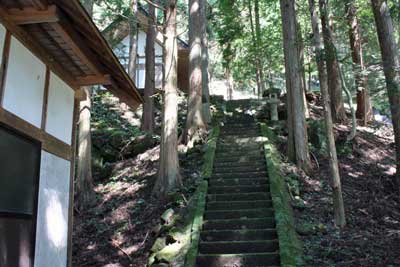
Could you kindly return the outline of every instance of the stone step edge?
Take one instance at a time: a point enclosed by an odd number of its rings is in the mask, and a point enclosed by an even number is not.
[[[244,221],[242,222],[249,221],[259,221],[266,220],[275,222],[275,218],[273,217],[261,217],[257,218],[244,218],[226,219],[218,219],[204,220],[204,223],[202,224],[205,224],[209,222],[217,223],[221,223],[235,221]],[[233,228],[232,230],[234,230]],[[260,228],[259,230],[261,230]]]
[[[256,200],[252,201],[208,201],[207,204],[214,203],[212,204],[219,203],[230,203],[234,202],[235,204],[240,203],[251,203],[268,202],[272,202],[272,200]],[[245,210],[247,210],[246,208]]]
[[[203,244],[214,244],[218,245],[229,244],[233,244],[231,243],[238,244],[255,243],[279,243],[279,240],[277,239],[268,239],[266,240],[257,240],[239,241],[201,241],[200,239],[200,243]]]
[[[272,255],[278,255],[279,257],[279,250],[273,252],[255,253],[247,253],[229,254],[200,254],[199,252],[198,256],[208,256],[213,257],[217,256],[226,257],[233,257],[238,256],[236,257],[251,256],[255,256]]]
[[[208,210],[208,212],[206,209],[205,213],[210,212],[234,212],[251,211],[253,212],[258,211],[274,211],[274,209],[272,208],[257,208],[255,209],[238,209],[226,210],[222,210],[212,211]]]

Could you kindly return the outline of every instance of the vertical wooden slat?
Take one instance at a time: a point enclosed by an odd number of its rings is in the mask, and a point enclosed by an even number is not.
[[[49,92],[50,74],[50,69],[47,65],[46,67],[46,71],[45,84],[43,98],[42,114],[41,129],[44,130],[45,130],[46,126],[47,115],[48,99]]]
[[[77,136],[76,136],[79,114],[79,109],[80,99],[75,96],[74,106],[73,119],[72,134],[71,139],[72,137],[72,156],[71,160],[70,181],[69,201],[68,220],[68,235],[67,258],[67,266],[72,267],[72,245],[73,223],[74,199],[74,186],[75,168],[76,148]],[[76,93],[80,91],[77,89]]]
[[[2,56],[0,70],[0,107],[4,106],[3,105],[4,91],[5,83],[7,72],[8,62],[10,50],[11,40],[11,32],[7,30],[4,42],[3,54]]]

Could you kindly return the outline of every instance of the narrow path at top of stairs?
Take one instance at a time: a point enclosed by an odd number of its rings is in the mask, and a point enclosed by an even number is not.
[[[204,221],[200,236],[196,266],[201,267],[257,267],[280,266],[279,245],[275,225],[274,212],[270,194],[269,183],[262,143],[259,139],[260,133],[259,125],[255,122],[253,117],[242,110],[238,111],[234,109],[232,116],[227,118],[227,123],[222,127],[217,146],[214,164],[213,174],[209,181]]]

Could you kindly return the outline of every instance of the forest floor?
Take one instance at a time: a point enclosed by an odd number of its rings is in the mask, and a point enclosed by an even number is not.
[[[168,202],[162,202],[152,197],[152,191],[156,178],[157,167],[159,156],[159,147],[157,146],[134,158],[118,162],[113,165],[112,176],[105,180],[96,181],[94,189],[97,197],[97,203],[87,210],[76,212],[74,220],[73,249],[73,266],[83,267],[87,266],[100,267],[143,267],[147,265],[150,251],[155,239],[159,235],[162,213],[169,208],[178,209],[185,206],[187,201],[195,190],[195,180],[199,176],[203,153],[198,149],[180,157],[181,172],[184,182],[183,191],[177,191]]]
[[[327,157],[323,155],[321,148],[313,148],[314,173],[308,176],[303,173],[291,164],[285,164],[282,169],[288,177],[295,177],[288,183],[293,185],[293,201],[297,227],[305,246],[306,266],[374,266],[400,266],[400,197],[392,181],[395,171],[395,162],[393,129],[386,125],[373,123],[367,127],[358,127],[357,136],[353,141],[347,142],[346,138],[350,131],[348,125],[335,125],[335,132],[347,223],[346,227],[342,230],[337,229],[333,224],[332,195],[329,178],[329,163]],[[323,118],[322,108],[319,103],[311,105],[311,120],[319,120]],[[281,141],[279,148],[281,152],[285,153],[285,133],[279,137]]]
[[[196,182],[201,170],[205,145],[198,144],[188,151],[184,148],[180,148],[179,158],[180,164],[180,172],[183,182],[182,188],[178,191],[171,193],[167,200],[161,201],[152,196],[152,190],[157,177],[157,173],[159,158],[159,148],[158,141],[145,143],[146,149],[135,145],[132,150],[145,150],[137,155],[120,153],[139,138],[139,143],[144,134],[139,131],[140,114],[133,113],[128,110],[109,94],[100,93],[94,96],[92,128],[92,140],[94,148],[94,188],[96,200],[91,206],[84,210],[79,211],[75,209],[73,236],[73,266],[82,267],[146,267],[151,252],[151,248],[156,238],[163,234],[161,227],[162,221],[161,216],[167,209],[171,208],[179,214],[183,213],[196,188]],[[181,97],[179,110],[180,114],[179,123],[181,129],[185,119],[186,107],[185,98]],[[160,122],[159,108],[156,112],[156,132],[159,132]],[[152,139],[159,140],[159,136],[153,135]]]

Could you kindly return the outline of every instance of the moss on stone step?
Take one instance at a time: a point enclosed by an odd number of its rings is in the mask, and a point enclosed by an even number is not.
[[[270,183],[270,187],[273,205],[275,212],[276,227],[277,229],[280,247],[280,251],[281,265],[285,267],[293,267],[304,266],[302,244],[296,232],[292,208],[290,204],[290,198],[285,181],[280,172],[279,166],[281,165],[280,157],[274,144],[274,135],[272,131],[266,126],[268,125],[261,123],[261,130],[265,140],[264,146]]]

